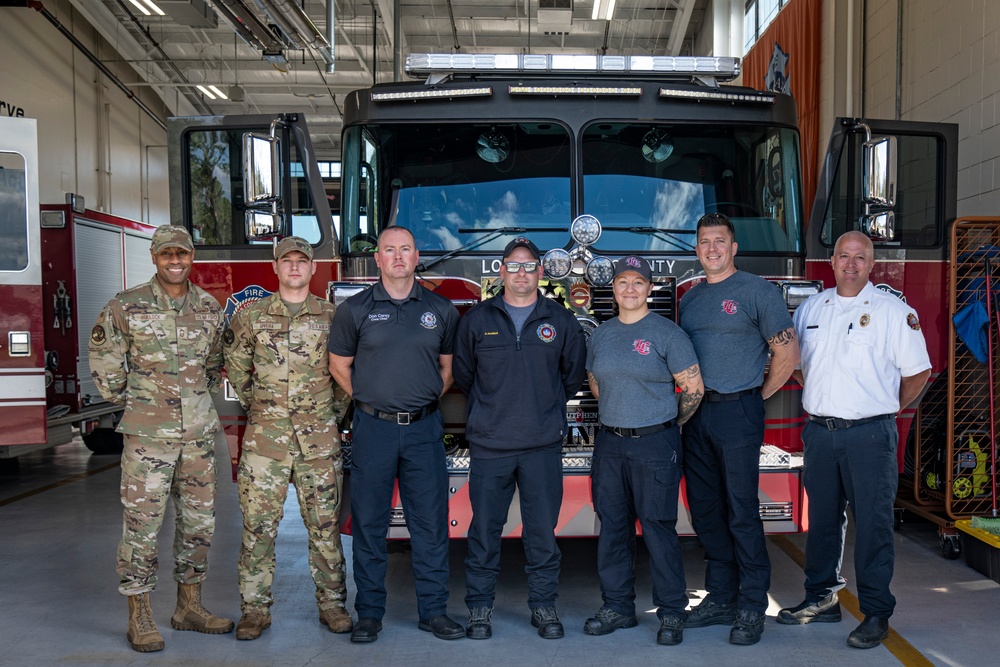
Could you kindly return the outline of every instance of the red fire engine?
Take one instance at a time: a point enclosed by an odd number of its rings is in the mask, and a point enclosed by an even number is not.
[[[11,458],[35,449],[70,441],[73,426],[78,427],[88,448],[102,454],[121,450],[121,436],[113,432],[122,409],[103,400],[91,378],[86,350],[90,332],[100,310],[117,292],[149,279],[152,272],[148,251],[152,226],[84,209],[82,199],[74,196],[68,205],[39,206],[37,133],[35,119],[0,117],[0,199],[0,336],[0,459]]]
[[[704,277],[693,253],[694,225],[703,212],[725,212],[736,224],[740,268],[772,280],[791,309],[822,287],[823,274],[807,275],[807,254],[819,267],[840,230],[862,223],[872,235],[881,234],[880,256],[898,255],[891,199],[875,197],[877,186],[892,188],[885,163],[861,155],[889,159],[890,142],[866,141],[861,123],[845,121],[839,132],[847,156],[827,164],[850,184],[829,199],[828,223],[813,223],[806,241],[795,104],[789,96],[720,84],[738,75],[739,61],[731,58],[414,54],[407,59],[407,71],[418,80],[357,90],[345,100],[340,169],[318,158],[300,115],[187,118],[172,119],[170,129],[172,218],[188,224],[200,244],[192,279],[216,295],[229,312],[275,289],[267,237],[295,233],[314,242],[320,267],[311,285],[336,303],[378,279],[372,251],[378,231],[397,223],[413,231],[420,253],[419,279],[466,311],[498,287],[499,252],[513,236],[527,235],[546,253],[543,291],[575,313],[586,330],[611,316],[610,276],[614,260],[634,252],[649,259],[656,284],[650,307],[673,319],[681,295]],[[792,382],[767,402],[767,428],[761,457],[760,510],[768,533],[797,532],[806,528],[801,483],[801,389]],[[584,386],[566,410],[571,432],[564,444],[564,505],[557,532],[562,536],[595,535],[599,527],[590,502],[589,474],[598,403]],[[451,536],[464,537],[470,518],[467,490],[468,458],[464,440],[465,397],[453,389],[443,402],[450,478]],[[245,420],[231,399],[221,409],[234,456]],[[389,536],[406,537],[405,518],[397,502]],[[504,535],[518,536],[521,522],[514,502]],[[682,489],[679,533],[692,533]],[[943,196],[932,221],[941,226],[949,212]],[[329,199],[340,201],[332,217]]]

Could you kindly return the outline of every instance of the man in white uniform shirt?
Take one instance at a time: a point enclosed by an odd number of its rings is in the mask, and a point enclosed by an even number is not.
[[[888,634],[888,622],[896,602],[889,589],[893,571],[894,552],[892,511],[898,481],[896,412],[914,402],[925,386],[931,366],[916,312],[898,298],[874,287],[867,279],[874,263],[874,247],[866,235],[853,230],[839,237],[831,260],[837,286],[808,299],[795,313],[794,323],[801,350],[801,370],[794,375],[803,385],[803,406],[810,418],[802,432],[805,462],[803,479],[809,502],[805,573],[805,600],[796,607],[781,609],[776,620],[782,624],[841,621],[838,592],[846,583],[840,572],[847,518],[846,507],[850,504],[855,528],[854,562],[860,608],[866,619],[848,637],[848,645],[857,648],[876,648]]]

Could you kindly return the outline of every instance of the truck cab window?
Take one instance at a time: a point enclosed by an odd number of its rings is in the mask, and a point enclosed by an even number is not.
[[[25,165],[23,157],[16,153],[0,152],[0,228],[0,271],[23,271],[28,265],[28,226],[26,199]]]

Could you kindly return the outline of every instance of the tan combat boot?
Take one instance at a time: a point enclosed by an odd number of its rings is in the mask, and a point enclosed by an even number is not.
[[[148,593],[128,596],[129,618],[127,634],[127,639],[134,650],[140,652],[151,652],[163,650],[165,645],[163,640],[153,620]]]
[[[239,640],[254,640],[260,637],[264,629],[270,627],[271,623],[271,615],[266,609],[258,607],[248,607],[243,613],[236,630],[236,638]]]
[[[331,632],[338,633],[345,633],[353,631],[353,622],[348,612],[342,606],[337,606],[327,609],[321,609],[319,613],[320,622],[328,627]]]
[[[233,630],[234,625],[231,620],[214,615],[202,606],[201,599],[201,583],[189,584],[178,583],[178,590],[177,605],[171,620],[171,625],[175,630],[186,631],[190,630],[208,634],[224,634]]]

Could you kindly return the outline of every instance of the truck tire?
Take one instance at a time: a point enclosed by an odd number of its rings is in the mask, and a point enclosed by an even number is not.
[[[82,440],[89,450],[95,455],[120,455],[123,449],[123,439],[122,435],[111,428],[97,428],[89,434],[82,435]]]

